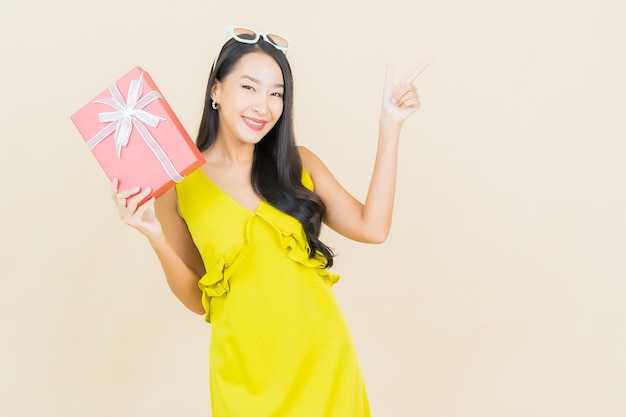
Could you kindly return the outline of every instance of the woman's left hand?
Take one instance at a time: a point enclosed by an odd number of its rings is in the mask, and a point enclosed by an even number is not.
[[[399,125],[403,123],[409,116],[419,109],[420,105],[419,97],[416,87],[413,83],[418,76],[433,62],[432,57],[416,68],[396,85],[393,84],[393,72],[391,67],[388,63],[386,70],[385,83],[383,94],[382,112],[384,117],[393,123]]]

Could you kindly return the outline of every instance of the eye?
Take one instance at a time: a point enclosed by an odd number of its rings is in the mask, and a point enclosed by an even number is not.
[[[252,86],[248,85],[242,85],[242,88],[252,91],[254,91],[254,88]]]
[[[283,93],[277,92],[273,92],[271,95],[273,96],[282,98],[283,97]]]

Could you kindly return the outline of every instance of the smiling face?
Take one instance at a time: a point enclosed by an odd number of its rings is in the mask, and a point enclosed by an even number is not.
[[[217,136],[218,140],[234,140],[252,144],[256,144],[269,132],[279,119],[283,111],[283,105],[284,83],[281,69],[272,57],[262,52],[252,52],[242,56],[227,76],[221,81],[217,81],[212,90],[211,98],[218,104],[219,128]]]

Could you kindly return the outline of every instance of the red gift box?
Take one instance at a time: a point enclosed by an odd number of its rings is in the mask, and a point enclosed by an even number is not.
[[[140,67],[135,67],[111,86],[71,116],[72,121],[111,181],[116,177],[119,181],[119,190],[139,186],[143,189],[150,186],[153,190],[147,198],[158,197],[194,170],[204,163],[204,158],[180,122],[148,73]]]

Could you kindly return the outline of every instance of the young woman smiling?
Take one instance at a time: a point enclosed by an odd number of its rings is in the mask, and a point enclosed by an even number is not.
[[[331,271],[333,251],[318,238],[323,224],[352,240],[374,243],[384,242],[390,229],[394,199],[399,136],[403,122],[421,106],[413,81],[429,63],[417,67],[410,75],[394,86],[391,68],[387,66],[375,164],[366,200],[362,204],[343,188],[322,161],[309,149],[296,145],[293,124],[293,78],[285,53],[289,45],[285,36],[264,34],[245,28],[230,28],[209,76],[205,106],[196,143],[207,162],[160,198],[138,205],[151,191],[137,188],[120,190],[114,179],[111,192],[123,220],[146,236],[157,254],[172,292],[192,311],[203,315],[212,326],[209,359],[213,417],[268,417],[272,416],[357,417],[370,416],[365,386],[349,330],[331,287],[340,278]]]

